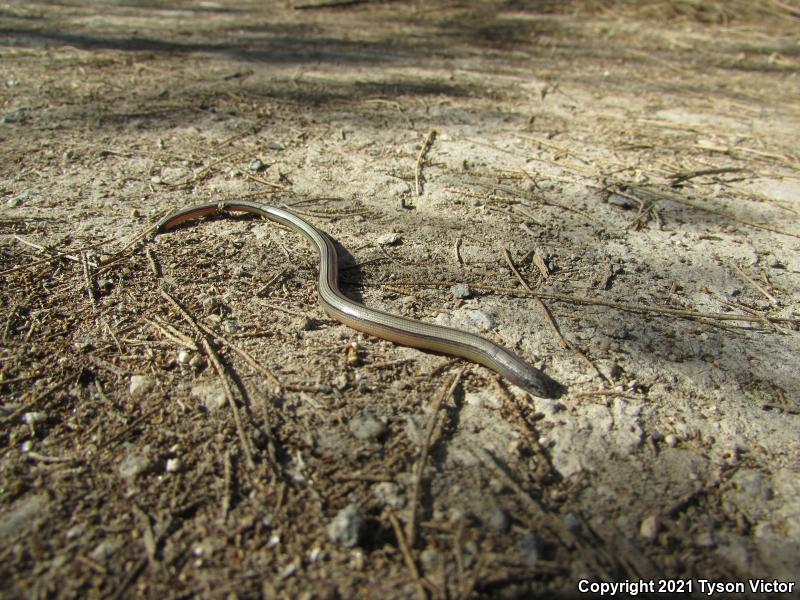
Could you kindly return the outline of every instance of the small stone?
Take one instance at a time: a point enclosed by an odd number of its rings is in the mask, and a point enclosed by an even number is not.
[[[256,158],[256,159],[251,160],[248,166],[249,170],[256,172],[262,171],[265,167],[265,165],[260,159]]]
[[[145,453],[131,453],[122,459],[118,467],[120,475],[125,479],[130,482],[134,480],[141,474],[148,470],[150,466],[150,461],[149,456]]]
[[[211,297],[207,297],[202,300],[201,304],[206,312],[211,312],[217,306],[217,302],[215,298]]]
[[[31,440],[25,440],[20,446],[20,451],[24,453],[27,453],[31,451],[33,447],[33,441]]]
[[[226,405],[227,400],[223,386],[218,383],[205,382],[194,385],[191,389],[191,395],[199,399],[210,412],[217,411]]]
[[[124,542],[123,542],[122,538],[110,538],[112,539],[107,539],[99,543],[90,554],[90,557],[97,562],[101,562],[112,556],[115,552],[121,548]]]
[[[439,554],[437,550],[431,546],[427,546],[420,554],[420,561],[424,567],[426,571],[433,569],[436,565],[439,559]]]
[[[635,207],[636,203],[630,199],[626,197],[615,194],[611,194],[608,198],[608,204],[624,209],[631,209]]]
[[[639,533],[642,538],[649,541],[654,541],[656,538],[661,528],[661,524],[657,516],[651,515],[642,520]]]
[[[582,524],[580,520],[574,513],[570,512],[565,515],[563,519],[563,523],[565,527],[568,531],[574,535],[580,534],[582,529]]]
[[[222,327],[225,333],[232,334],[238,333],[241,329],[237,322],[233,320],[227,320],[223,322]]]
[[[495,328],[496,323],[493,317],[487,313],[483,311],[475,309],[465,311],[466,320],[483,331],[489,331]]]
[[[328,535],[332,542],[346,548],[353,548],[357,546],[359,542],[365,526],[365,522],[356,505],[351,504],[338,512],[328,526],[327,531]]]
[[[182,461],[178,458],[171,458],[166,461],[165,471],[170,472],[176,472],[180,471],[182,467]]]
[[[351,432],[355,437],[362,440],[379,438],[388,428],[385,423],[370,413],[363,413],[351,419],[348,425]]]
[[[468,284],[455,284],[450,289],[451,294],[456,298],[461,299],[465,299],[471,297],[471,290]]]
[[[402,509],[406,504],[406,498],[401,492],[400,486],[396,483],[387,481],[378,483],[372,487],[372,493],[379,502],[385,506],[396,509]]]
[[[401,236],[396,233],[387,233],[378,237],[377,242],[380,245],[394,245],[398,244],[401,240]]]
[[[697,535],[694,540],[695,547],[710,549],[715,548],[717,544],[716,539],[713,533],[709,531],[705,532],[702,532]]]
[[[538,411],[548,417],[554,417],[559,412],[565,409],[565,405],[555,400],[541,398],[537,398],[535,403],[537,411]]]
[[[6,201],[6,206],[9,208],[16,208],[22,205],[24,200],[28,197],[29,193],[27,191],[20,194],[12,197]]]
[[[505,533],[510,528],[510,519],[508,514],[503,508],[496,507],[491,510],[487,519],[487,525],[493,530],[499,533]]]
[[[38,423],[43,422],[47,420],[47,413],[36,411],[32,412],[27,412],[23,414],[23,422],[29,425],[34,425]]]
[[[184,365],[188,364],[191,358],[191,353],[186,350],[181,350],[178,354],[177,359],[180,364]]]
[[[273,141],[268,144],[269,149],[274,150],[280,151],[285,149],[285,145],[282,143],[278,141]]]
[[[678,445],[678,441],[679,441],[676,435],[672,434],[669,434],[665,436],[664,440],[667,445],[672,448],[676,447]]]
[[[529,532],[524,533],[517,544],[517,550],[522,560],[529,564],[534,564],[543,558],[546,542],[533,532]]]
[[[426,438],[426,432],[424,426],[423,418],[419,416],[406,415],[406,419],[405,434],[409,440],[417,446],[422,446]]]
[[[140,375],[134,375],[130,377],[129,393],[134,398],[138,398],[143,396],[150,392],[155,386],[155,382],[151,377]]]
[[[66,536],[68,540],[73,540],[80,537],[85,533],[86,529],[86,522],[81,522],[71,527],[71,528],[66,531]]]

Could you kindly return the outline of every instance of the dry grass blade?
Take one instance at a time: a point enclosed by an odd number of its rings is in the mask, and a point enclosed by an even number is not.
[[[423,475],[429,454],[440,409],[443,402],[452,395],[462,376],[463,369],[460,369],[453,377],[442,386],[431,408],[431,416],[415,470],[414,477],[414,483],[410,503],[410,512],[409,519],[406,525],[406,536],[409,546],[413,547],[416,540],[416,526]]]

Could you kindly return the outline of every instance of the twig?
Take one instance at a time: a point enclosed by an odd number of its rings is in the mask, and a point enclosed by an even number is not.
[[[668,200],[705,212],[723,217],[744,225],[796,238],[800,238],[800,233],[794,233],[783,229],[746,220],[731,214],[727,212],[705,207],[697,203],[682,198],[678,196],[660,191],[653,192],[656,196],[660,195],[662,199]]]
[[[249,442],[244,430],[238,408],[234,397],[233,390],[224,367],[218,355],[207,338],[204,337],[201,341],[202,346],[217,374],[223,386],[227,400],[233,414],[235,424],[245,458],[249,468],[255,470],[255,464]]]
[[[242,169],[237,168],[236,170],[242,175],[248,179],[262,184],[277,190],[281,191],[285,191],[286,188],[280,185],[271,182],[267,180],[253,175],[247,172]]]
[[[421,494],[422,479],[430,450],[439,411],[444,400],[451,396],[461,378],[463,371],[462,367],[451,380],[442,387],[432,406],[432,412],[419,458],[416,465],[414,481],[410,504],[410,513],[409,520],[406,525],[406,535],[410,548],[414,546],[416,535],[416,525],[420,492]]]
[[[536,470],[536,479],[541,483],[551,479],[554,471],[554,469],[546,452],[540,443],[538,433],[533,429],[525,418],[517,398],[508,392],[498,379],[493,378],[494,387],[505,401],[506,405],[511,408],[516,419],[519,427],[532,452],[542,459]]]
[[[455,256],[459,264],[463,269],[464,262],[460,252],[461,245],[463,240],[461,236],[459,236],[456,241],[454,245],[454,250]]]
[[[150,247],[146,247],[145,251],[145,255],[152,272],[155,277],[160,277],[161,273],[160,266],[156,260],[154,253]]]
[[[275,275],[263,286],[256,291],[256,296],[260,297],[264,296],[267,291],[272,285],[274,283],[279,279],[284,276],[288,269],[285,268]]]
[[[199,350],[197,344],[189,337],[184,334],[168,323],[161,323],[154,319],[146,318],[145,316],[144,321],[159,331],[168,339],[178,344],[195,351]]]
[[[97,299],[94,282],[91,271],[88,259],[84,252],[80,256],[83,273],[84,277],[84,281],[91,304],[96,306],[97,302]]]
[[[232,488],[232,464],[230,451],[226,450],[224,457],[224,466],[223,495],[221,513],[222,511],[221,520],[223,524],[227,518],[230,509]]]
[[[224,345],[244,359],[250,366],[263,375],[277,387],[275,394],[280,394],[283,387],[280,381],[269,368],[261,364],[250,354],[237,346],[230,340],[204,324],[198,324],[203,331],[223,343]]]
[[[523,290],[500,287],[477,283],[467,283],[473,289],[525,297],[536,297],[584,305],[603,306],[620,310],[645,314],[660,314],[692,319],[705,319],[725,321],[738,321],[754,323],[762,323],[764,319],[774,323],[784,323],[800,325],[800,319],[768,316],[758,317],[743,315],[732,315],[717,313],[710,313],[674,308],[640,305],[608,301],[566,294]],[[423,281],[412,282],[402,281],[389,284],[372,284],[379,287],[448,287],[465,282],[453,281],[443,281],[439,282]]]
[[[400,550],[403,556],[404,560],[414,582],[419,600],[427,600],[427,595],[418,570],[402,529],[395,515],[389,511],[388,517],[394,530]]]
[[[490,558],[488,554],[482,554],[478,560],[470,575],[470,576],[462,588],[458,597],[461,598],[466,599],[470,598],[478,581]]]
[[[292,8],[295,10],[307,10],[331,8],[339,8],[362,4],[368,3],[369,0],[333,0],[335,1],[325,2],[317,4],[305,4],[297,5]]]
[[[690,179],[702,176],[741,172],[745,170],[745,169],[738,167],[723,167],[719,168],[710,168],[691,171],[681,172],[673,174],[669,177],[672,181],[672,186],[674,187],[681,183]]]
[[[180,303],[165,290],[161,288],[160,295],[167,300],[199,334],[201,338],[201,345],[213,367],[221,383],[233,415],[235,424],[247,465],[251,469],[256,469],[249,441],[244,430],[232,386],[222,363],[217,353],[214,349],[208,337],[196,320]]]
[[[735,262],[731,262],[731,265],[734,269],[744,280],[750,284],[757,290],[762,294],[774,305],[778,305],[779,303],[777,299],[773,296],[757,282],[747,275]]]
[[[556,337],[559,346],[563,349],[570,349],[571,347],[561,333],[558,326],[549,310],[539,297],[534,297],[535,302],[544,316],[548,324]],[[526,289],[533,294],[535,293],[518,271],[514,263],[509,250],[506,247],[503,251],[507,264],[512,272]]]
[[[421,182],[420,182],[422,175],[422,166],[424,159],[432,144],[436,135],[436,130],[430,130],[424,139],[416,160],[414,176],[415,180],[415,193],[418,198],[422,192]]]

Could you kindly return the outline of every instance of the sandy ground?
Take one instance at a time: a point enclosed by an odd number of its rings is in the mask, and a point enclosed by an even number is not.
[[[705,597],[711,583],[745,584],[748,597],[755,579],[795,583],[800,567],[799,197],[800,11],[796,2],[370,2],[323,8],[285,2],[64,1],[0,3],[0,274],[0,420],[0,588],[4,597],[516,598],[574,596],[581,582],[654,581],[653,597]],[[532,398],[479,365],[399,346],[352,330],[326,317],[315,300],[317,256],[301,237],[265,221],[227,215],[152,238],[152,225],[172,208],[225,199],[247,199],[291,208],[338,240],[344,291],[371,307],[479,333],[512,349],[565,387],[558,399]]]

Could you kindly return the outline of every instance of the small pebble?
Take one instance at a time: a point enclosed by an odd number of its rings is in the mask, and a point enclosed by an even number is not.
[[[642,520],[640,527],[640,536],[644,539],[651,541],[655,540],[660,530],[661,526],[660,522],[657,516],[651,515]]]
[[[385,506],[395,509],[400,509],[404,507],[407,501],[405,497],[401,492],[400,486],[393,482],[386,481],[378,483],[372,487],[372,493],[379,502]]]
[[[380,245],[394,245],[398,244],[401,240],[401,236],[396,233],[388,233],[382,235],[378,237],[377,242]]]
[[[483,311],[475,309],[465,311],[465,314],[467,321],[484,331],[489,331],[495,328],[496,323],[493,317],[487,313]]]
[[[487,525],[493,530],[499,533],[505,533],[510,528],[510,519],[508,514],[503,508],[496,507],[491,510],[488,516]]]
[[[121,476],[130,482],[150,468],[150,460],[146,453],[133,453],[128,455],[120,461],[118,468]]]
[[[673,448],[677,446],[678,444],[678,439],[676,435],[672,434],[669,434],[664,437],[665,442],[669,447]]]
[[[565,405],[555,400],[536,398],[536,410],[548,417],[552,417],[563,410],[565,410]]]
[[[122,538],[110,538],[112,539],[107,539],[99,543],[89,555],[94,561],[101,562],[109,558],[125,544]]]
[[[455,284],[450,289],[451,294],[456,298],[463,299],[469,298],[471,296],[471,292],[470,287],[466,284]]]
[[[546,542],[536,534],[531,531],[524,533],[517,544],[517,550],[522,560],[529,564],[534,564],[543,558]]]
[[[351,432],[356,438],[364,440],[378,438],[388,429],[385,423],[370,413],[363,413],[351,419],[348,425]]]
[[[155,382],[151,377],[140,375],[134,375],[130,377],[129,393],[134,398],[138,398],[143,396],[150,392],[155,386]]]
[[[277,151],[284,150],[286,146],[282,143],[278,141],[273,141],[268,144],[269,149],[274,150],[279,150]]]
[[[211,312],[217,306],[217,302],[215,298],[211,297],[207,297],[202,300],[201,304],[206,312]]]
[[[631,209],[636,207],[636,203],[632,200],[628,198],[621,196],[617,194],[611,194],[608,198],[608,204],[624,209]]]
[[[23,414],[23,422],[29,425],[34,425],[38,423],[43,422],[47,419],[47,414],[43,412],[33,411],[35,412],[27,412]]]
[[[218,383],[207,382],[194,385],[191,389],[191,395],[199,399],[210,412],[216,411],[226,406],[227,400],[223,386]]]
[[[166,466],[165,468],[167,472],[177,472],[181,470],[182,464],[180,458],[171,458],[166,461]]]
[[[582,525],[580,520],[575,514],[570,512],[565,515],[563,519],[563,523],[565,527],[568,531],[574,535],[576,535],[580,533],[582,529]]]
[[[364,530],[365,522],[356,505],[351,504],[338,512],[328,525],[327,532],[331,541],[345,548],[353,548],[357,546]]]
[[[261,171],[265,168],[265,164],[261,160],[256,158],[250,161],[248,168],[252,171],[257,172]]]
[[[191,353],[186,350],[181,350],[178,354],[177,359],[180,364],[184,365],[188,364],[191,358]]]
[[[701,548],[705,548],[710,549],[716,547],[716,538],[712,532],[701,532],[695,537],[694,542],[695,546]]]
[[[238,333],[241,329],[237,322],[233,320],[227,320],[223,323],[222,327],[225,333],[232,334]]]

